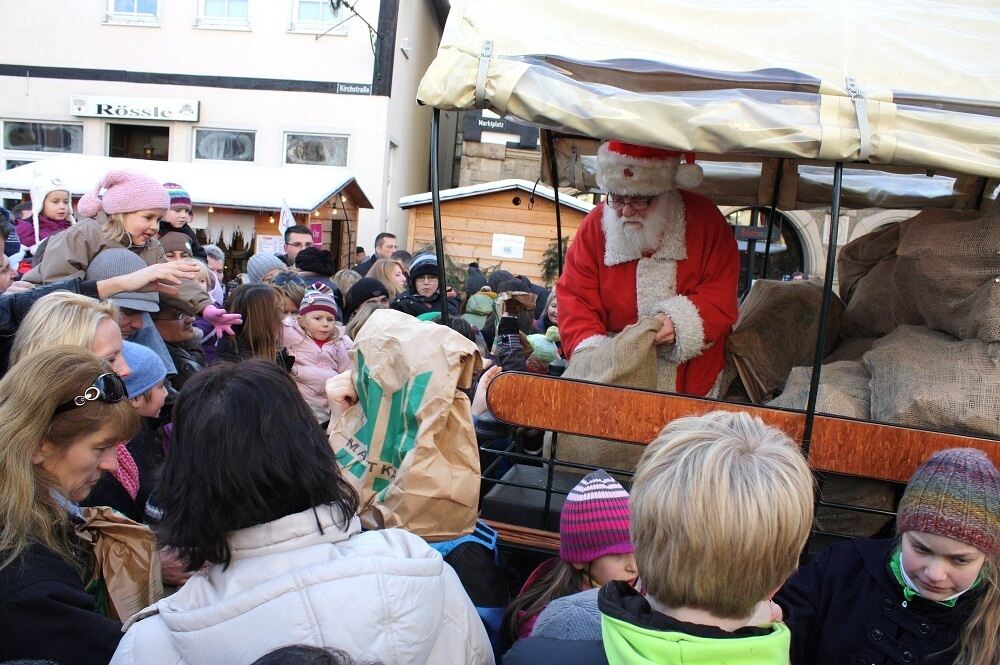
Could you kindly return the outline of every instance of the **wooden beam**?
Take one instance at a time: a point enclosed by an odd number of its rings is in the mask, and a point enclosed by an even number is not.
[[[781,430],[801,444],[805,421],[805,412],[764,407],[605,385],[517,372],[504,372],[491,381],[487,394],[488,407],[495,417],[510,424],[642,445],[652,442],[666,424],[678,418],[718,410],[746,412]],[[906,483],[921,463],[938,450],[957,447],[972,447],[983,451],[1000,467],[1000,441],[850,419],[837,416],[816,414],[809,463],[817,470]]]

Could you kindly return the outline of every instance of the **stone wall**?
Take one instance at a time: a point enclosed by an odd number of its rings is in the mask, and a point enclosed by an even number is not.
[[[540,176],[540,152],[535,150],[526,150],[510,148],[504,145],[466,141],[462,143],[462,153],[459,186],[465,186],[507,179],[519,179],[534,181]]]

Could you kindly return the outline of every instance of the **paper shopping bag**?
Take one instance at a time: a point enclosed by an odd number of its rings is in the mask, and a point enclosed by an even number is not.
[[[102,578],[109,597],[108,610],[111,618],[123,621],[162,598],[163,594],[160,560],[154,536],[147,526],[137,523],[107,507],[82,508],[85,522],[76,528],[78,535],[91,545],[95,559],[94,578]]]
[[[479,458],[469,399],[461,389],[468,388],[481,363],[476,345],[458,333],[437,323],[420,321],[411,316],[391,309],[375,311],[360,333],[351,352],[355,366],[354,379],[359,401],[330,423],[329,438],[345,478],[355,486],[361,496],[360,517],[365,528],[401,527],[430,540],[445,540],[471,533],[476,519],[480,485]]]

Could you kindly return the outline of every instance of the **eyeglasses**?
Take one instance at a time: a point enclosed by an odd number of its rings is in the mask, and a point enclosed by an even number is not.
[[[105,373],[98,376],[91,385],[83,393],[60,405],[55,409],[54,414],[58,414],[76,408],[83,406],[88,403],[99,400],[106,403],[116,403],[128,397],[128,392],[122,379],[116,373]]]
[[[152,318],[155,321],[182,321],[190,315],[182,311],[178,311],[173,314],[162,314]]]
[[[297,285],[305,287],[307,282],[298,275],[293,273],[279,273],[270,279],[270,283],[276,286],[284,286],[290,282]]]
[[[634,210],[641,211],[647,209],[651,203],[653,197],[634,197],[620,196],[613,194],[608,194],[606,202],[612,209],[618,210],[629,204]]]

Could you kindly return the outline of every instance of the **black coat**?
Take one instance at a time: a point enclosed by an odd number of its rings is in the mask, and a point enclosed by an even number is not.
[[[431,311],[440,311],[440,294],[436,293],[432,296],[422,296],[408,291],[398,295],[389,306],[395,310],[401,311],[416,317]],[[448,308],[451,317],[459,317],[459,311],[457,303],[454,298],[447,298]]]
[[[373,253],[373,254],[357,265],[353,270],[363,277],[365,277],[379,257]]]
[[[957,641],[964,625],[982,594],[981,589],[973,590],[960,597],[953,609],[919,598],[905,602],[900,586],[889,569],[888,562],[896,544],[894,540],[857,539],[851,542],[835,544],[797,571],[774,598],[783,610],[785,622],[792,631],[792,665],[888,664],[913,665],[942,665],[952,663],[958,654]]]
[[[48,659],[64,665],[102,665],[109,662],[122,636],[120,623],[96,613],[93,597],[85,590],[77,570],[48,548],[35,543],[12,564],[0,571],[0,662],[17,659]]]

